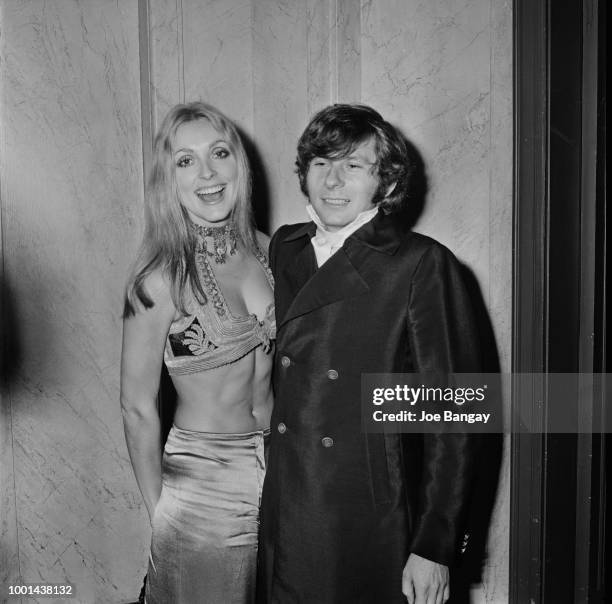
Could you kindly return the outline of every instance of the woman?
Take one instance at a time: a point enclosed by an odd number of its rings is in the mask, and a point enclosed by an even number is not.
[[[165,118],[154,143],[153,164],[146,201],[146,229],[140,252],[127,287],[121,374],[121,399],[127,443],[133,467],[152,524],[152,540],[146,592],[147,604],[176,602],[243,603],[253,600],[256,561],[259,501],[265,468],[264,447],[273,402],[270,379],[274,333],[273,280],[266,260],[267,238],[252,227],[250,199],[250,175],[245,152],[234,125],[214,107],[198,102],[174,107]],[[166,365],[177,392],[177,409],[162,457],[159,450],[160,426],[156,403],[162,359]]]

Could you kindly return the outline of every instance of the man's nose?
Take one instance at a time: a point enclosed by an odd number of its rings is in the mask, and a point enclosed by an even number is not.
[[[328,188],[336,188],[342,186],[344,183],[343,175],[342,166],[339,164],[332,163],[329,168],[325,179],[325,183]]]

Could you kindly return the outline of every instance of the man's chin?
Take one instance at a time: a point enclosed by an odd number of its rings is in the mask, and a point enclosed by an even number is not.
[[[328,230],[338,230],[342,228],[352,221],[342,216],[325,213],[324,215],[318,214],[322,222]]]
[[[332,232],[340,230],[344,227],[347,226],[348,222],[332,222],[328,223],[324,222],[323,223],[328,231]]]

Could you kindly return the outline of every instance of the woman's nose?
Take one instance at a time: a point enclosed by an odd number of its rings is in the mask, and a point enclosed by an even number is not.
[[[343,183],[343,179],[342,168],[340,164],[336,164],[332,163],[329,168],[325,179],[325,183],[328,188],[335,188],[341,186]]]
[[[200,163],[200,171],[199,176],[202,178],[207,180],[212,178],[216,173],[210,161],[205,157]]]

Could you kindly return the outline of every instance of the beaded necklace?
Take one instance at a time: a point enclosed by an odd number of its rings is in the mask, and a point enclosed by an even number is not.
[[[193,223],[194,227],[198,236],[198,244],[196,250],[196,264],[199,276],[207,298],[212,304],[218,316],[224,318],[231,314],[228,306],[221,291],[208,258],[215,258],[216,263],[224,263],[227,256],[227,240],[229,240],[229,254],[232,255],[236,253],[238,235],[233,222],[221,227],[204,227]],[[263,268],[271,287],[274,288],[274,279],[266,255],[256,241],[256,250],[253,254]],[[212,237],[215,247],[215,253],[208,251],[206,237]],[[218,252],[222,259],[217,261],[217,248],[222,248],[224,252]],[[221,235],[216,235],[215,230],[221,231]],[[219,245],[214,237],[219,236]]]

